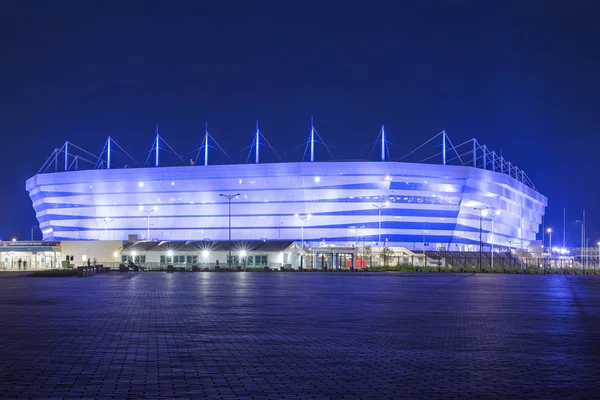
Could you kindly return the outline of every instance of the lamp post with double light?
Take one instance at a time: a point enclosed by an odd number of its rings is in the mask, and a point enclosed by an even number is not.
[[[303,248],[304,246],[304,228],[305,220],[309,219],[311,216],[311,214],[302,215],[296,214],[294,216],[302,221],[301,228],[301,244]]]
[[[372,204],[372,206],[376,208],[378,211],[378,246],[380,246],[381,240],[381,210],[384,208],[389,206],[391,202],[387,201],[382,205]]]
[[[97,220],[100,222],[103,222],[104,224],[104,239],[107,240],[108,240],[107,233],[107,224],[112,221],[114,220],[114,219],[107,217],[103,218]]]
[[[219,194],[219,196],[226,198],[228,201],[228,242],[229,240],[228,263],[229,267],[231,268],[232,259],[231,252],[232,243],[231,242],[231,200],[235,198],[241,194],[238,193],[236,194]]]
[[[146,239],[150,241],[150,214],[158,210],[158,209],[157,205],[151,208],[146,208],[143,206],[139,206],[139,211],[143,212],[147,214],[147,235]],[[109,222],[110,221],[106,221],[105,224]]]

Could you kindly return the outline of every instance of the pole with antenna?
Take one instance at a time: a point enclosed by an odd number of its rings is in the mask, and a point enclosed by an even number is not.
[[[563,208],[563,242],[562,244],[563,250],[566,246],[566,208]]]

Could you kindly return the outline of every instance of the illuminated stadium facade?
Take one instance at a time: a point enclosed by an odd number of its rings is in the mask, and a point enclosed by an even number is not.
[[[525,247],[536,237],[547,202],[546,198],[537,192],[524,173],[473,140],[471,165],[466,165],[456,147],[446,148],[447,138],[443,131],[443,164],[433,164],[386,161],[385,137],[382,136],[382,162],[326,162],[258,163],[260,154],[256,151],[256,164],[247,164],[158,167],[160,137],[155,142],[156,167],[110,169],[110,138],[96,169],[73,170],[68,144],[56,150],[47,165],[57,167],[59,155],[64,162],[65,170],[47,173],[42,171],[27,181],[27,186],[45,240],[93,239],[106,240],[126,239],[132,234],[143,240],[228,240],[231,233],[231,240],[303,240],[309,246],[335,245],[346,246],[375,245],[400,246],[417,250],[475,250],[479,248],[480,236],[486,250],[493,245],[500,249]],[[451,165],[445,158],[450,151],[457,155],[463,165]],[[314,144],[312,131],[310,157],[314,160]],[[257,129],[255,145],[260,137]]]

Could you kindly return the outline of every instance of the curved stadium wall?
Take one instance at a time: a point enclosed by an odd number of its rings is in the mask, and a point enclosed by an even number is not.
[[[45,240],[93,239],[102,240],[126,239],[133,234],[140,239],[175,240],[229,240],[229,201],[218,194],[241,194],[231,201],[231,240],[300,240],[302,236],[310,245],[333,244],[344,246],[379,242],[415,249],[475,250],[479,245],[480,227],[484,246],[525,247],[536,237],[547,202],[543,195],[508,175],[472,167],[391,162],[301,162],[289,163],[86,170],[39,174],[29,179],[26,184]],[[481,218],[481,210],[487,208],[493,212]],[[139,206],[156,210],[147,215]],[[303,222],[296,214],[312,216]]]

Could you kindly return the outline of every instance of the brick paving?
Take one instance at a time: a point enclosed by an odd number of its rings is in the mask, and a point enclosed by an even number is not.
[[[600,276],[468,275],[325,273],[113,273],[86,278],[29,278],[8,273],[0,274],[0,398],[257,398],[287,399],[404,398],[591,398],[600,396]]]

